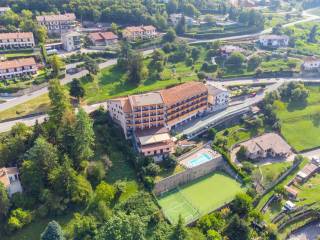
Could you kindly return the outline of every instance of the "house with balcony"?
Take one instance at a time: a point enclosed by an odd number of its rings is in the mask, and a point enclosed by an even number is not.
[[[14,193],[21,192],[22,192],[22,188],[19,177],[19,172],[17,167],[11,167],[7,168],[0,168],[0,182],[3,184],[7,191],[10,198]]]
[[[305,71],[312,71],[316,72],[320,70],[320,58],[315,56],[309,56],[305,58],[303,63],[302,65],[302,69]]]
[[[33,48],[35,45],[34,36],[32,32],[12,32],[10,33],[0,33],[0,49],[16,49],[29,48]]]
[[[81,49],[81,34],[77,32],[68,32],[61,35],[61,40],[63,47],[63,49],[69,52],[69,51],[73,51]]]
[[[208,90],[204,84],[199,82],[189,82],[171,88],[160,91],[163,101],[165,105],[165,111],[166,125],[168,129],[170,129],[187,122],[202,115],[207,110],[208,104]]]
[[[230,56],[232,53],[236,52],[245,53],[246,51],[246,50],[238,46],[234,45],[224,45],[222,46],[221,46],[219,50],[220,54],[222,57],[226,57],[226,58]]]
[[[18,77],[22,77],[28,75],[33,75],[37,73],[38,68],[36,63],[33,57],[29,57],[31,58],[26,58],[10,60],[6,61],[0,62],[0,79],[8,79]]]
[[[259,37],[258,43],[263,47],[269,47],[273,48],[286,47],[289,45],[289,40],[290,40],[288,36],[284,35],[264,35]]]
[[[88,37],[94,46],[108,46],[116,44],[118,41],[118,36],[116,35],[112,32],[91,32],[93,33],[89,33]]]
[[[143,26],[143,25],[141,26],[135,26],[127,27],[123,30],[122,34],[124,39],[131,41],[135,41],[139,39],[149,39],[153,38],[157,36],[157,32],[155,27],[151,25],[147,26]]]
[[[73,30],[76,26],[76,18],[75,14],[71,13],[67,13],[65,14],[45,15],[37,16],[36,19],[39,25],[44,27],[48,30],[48,34],[56,34],[60,35],[63,33]]]

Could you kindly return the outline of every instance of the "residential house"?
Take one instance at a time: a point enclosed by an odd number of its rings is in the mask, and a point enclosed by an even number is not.
[[[262,37],[261,35],[258,41],[259,43],[262,47],[270,47],[274,48],[283,47],[287,47],[289,44],[289,37],[285,35],[263,35]]]
[[[35,45],[34,37],[32,32],[13,32],[11,33],[0,33],[0,49],[12,49],[29,48],[33,48]]]
[[[232,45],[223,45],[225,46],[221,46],[219,50],[220,51],[220,55],[224,57],[229,57],[232,53],[236,52],[240,52],[242,53],[246,51],[242,48],[238,46]]]
[[[208,111],[212,112],[216,111],[221,110],[228,107],[229,101],[229,93],[227,89],[223,87],[217,85],[213,86],[214,85],[207,84],[208,92]]]
[[[161,127],[157,128],[152,128],[145,130],[138,130],[135,132],[135,136],[138,149],[141,154],[145,156],[159,156],[159,157],[155,159],[162,160],[161,156],[171,154],[174,150],[174,143],[170,136],[168,129],[164,127]]]
[[[319,58],[315,56],[309,56],[304,59],[304,63],[302,65],[302,69],[306,71],[319,71],[320,69],[320,58]]]
[[[298,195],[299,191],[298,193],[298,190],[294,189],[295,188],[288,186],[286,186],[284,187],[288,195],[291,199],[296,199]]]
[[[116,35],[112,32],[92,32],[94,33],[89,33],[88,37],[94,46],[107,46],[115,44],[118,42],[118,36]]]
[[[138,39],[148,39],[153,38],[157,36],[157,32],[155,27],[150,25],[148,26],[136,26],[126,27],[123,31],[123,38],[132,41],[134,41]]]
[[[268,157],[273,158],[286,158],[292,153],[291,148],[278,134],[274,133],[267,133],[240,144],[240,146],[244,147],[246,151],[246,155],[249,159],[254,160],[258,160],[268,158]]]
[[[185,20],[185,24],[188,26],[193,26],[200,25],[200,22],[188,16],[185,16],[183,14],[179,13],[173,13],[175,14],[170,14],[169,18],[173,26],[177,26],[178,24],[181,20],[183,16],[184,16]]]
[[[0,181],[4,186],[7,190],[9,197],[11,197],[14,193],[21,192],[22,192],[22,187],[20,182],[18,168],[16,167],[11,167],[7,168],[0,168]]]
[[[68,32],[61,35],[61,40],[63,47],[64,50],[69,51],[73,51],[81,49],[81,34],[77,32]]]
[[[11,10],[10,7],[0,7],[0,16],[4,15],[7,11]]]
[[[26,58],[10,60],[6,61],[0,62],[0,79],[7,79],[16,77],[20,77],[28,75],[32,75],[37,73],[37,65],[33,57],[29,57],[31,58]]]
[[[67,14],[47,15],[37,16],[36,19],[39,25],[43,26],[47,28],[49,34],[59,34],[59,35],[64,32],[67,32],[74,29],[76,26],[76,18],[75,14],[71,13],[65,13]]]

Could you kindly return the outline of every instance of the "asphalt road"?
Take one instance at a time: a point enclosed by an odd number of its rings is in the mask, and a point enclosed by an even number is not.
[[[4,103],[0,103],[0,111],[3,111],[23,103],[33,99],[46,93],[48,93],[48,87],[45,87],[41,89],[33,92],[29,94],[14,98],[8,100]],[[80,78],[86,75],[88,72],[86,69],[75,74],[69,75],[71,74],[67,74],[65,78],[61,80],[61,84],[64,85],[69,83],[75,78]],[[117,59],[111,59],[107,61],[99,64],[99,69],[102,69],[116,64],[117,63]],[[153,52],[153,50],[148,50],[143,52],[144,55],[147,55]],[[72,64],[70,65],[74,65],[76,64]]]

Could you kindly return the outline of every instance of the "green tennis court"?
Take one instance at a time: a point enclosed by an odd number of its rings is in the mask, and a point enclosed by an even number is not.
[[[176,223],[178,220],[180,214],[187,224],[188,223],[207,213],[212,211],[232,201],[237,193],[244,191],[240,183],[223,173],[219,172],[214,173],[194,181],[179,188],[169,192],[157,199],[165,215],[171,223]]]

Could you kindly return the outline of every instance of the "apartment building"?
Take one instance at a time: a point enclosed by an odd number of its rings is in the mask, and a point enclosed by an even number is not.
[[[60,34],[64,32],[70,31],[76,27],[76,18],[75,14],[71,13],[65,13],[67,14],[47,15],[37,16],[36,19],[39,25],[43,26],[47,28],[49,34]]]
[[[259,40],[258,40],[261,46],[266,47],[271,47],[275,48],[282,47],[287,47],[289,44],[289,37],[285,35],[262,35],[264,36],[260,36]]]
[[[37,65],[34,59],[35,58],[30,57],[30,58],[17,59],[0,62],[0,79],[8,79],[16,77],[20,77],[28,75],[32,75],[37,73]]]
[[[79,50],[81,47],[81,34],[77,32],[68,32],[66,33],[61,35],[61,40],[63,47],[64,50],[69,51]]]
[[[212,112],[220,110],[225,108],[228,107],[229,103],[229,93],[227,89],[223,87],[215,85],[216,86],[211,85],[207,85],[208,91],[208,111]]]
[[[123,31],[123,38],[124,38],[131,41],[131,40],[134,41],[138,39],[148,39],[153,38],[157,36],[157,32],[155,27],[151,25],[147,26],[136,26],[126,27]]]
[[[167,89],[160,91],[165,106],[165,110],[166,126],[170,129],[186,122],[202,114],[207,110],[208,104],[208,90],[204,84],[199,82],[191,82],[183,84]]]
[[[16,32],[14,33],[0,33],[0,49],[10,49],[29,48],[33,48],[35,45],[34,37],[32,32]]]
[[[11,168],[0,168],[0,181],[4,186],[7,190],[9,197],[11,197],[14,193],[21,192],[22,192],[22,187],[20,182],[18,168],[14,167],[9,167]]]
[[[94,33],[89,33],[88,37],[94,46],[107,46],[115,44],[118,42],[118,36],[116,35],[112,32],[92,32]]]

